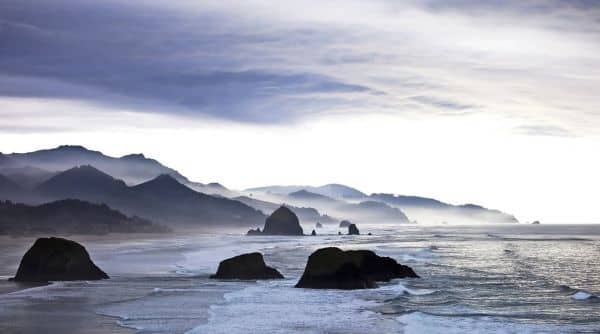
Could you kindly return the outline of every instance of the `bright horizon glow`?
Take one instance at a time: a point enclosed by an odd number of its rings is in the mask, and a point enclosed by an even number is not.
[[[473,203],[515,214],[521,222],[539,220],[545,223],[596,223],[594,190],[600,187],[599,179],[589,179],[600,167],[599,159],[589,159],[587,165],[573,166],[573,161],[584,161],[597,144],[593,140],[542,136],[529,136],[501,131],[512,129],[510,124],[499,125],[474,116],[468,119],[446,118],[434,120],[408,120],[392,116],[362,116],[354,118],[329,117],[307,124],[261,126],[169,117],[162,115],[142,115],[128,112],[112,114],[99,112],[96,120],[104,124],[107,115],[120,121],[109,132],[91,129],[54,133],[28,134],[26,142],[20,133],[2,133],[3,153],[20,152],[51,148],[65,144],[79,145],[117,157],[132,153],[141,153],[179,171],[192,180],[205,183],[218,182],[237,190],[266,185],[320,185],[328,183],[340,183],[354,187],[366,193],[381,192],[429,197],[456,204]],[[583,201],[571,204],[569,197],[577,192]],[[579,173],[568,174],[575,167]],[[43,105],[53,104],[44,100]],[[63,110],[69,109],[61,103]]]

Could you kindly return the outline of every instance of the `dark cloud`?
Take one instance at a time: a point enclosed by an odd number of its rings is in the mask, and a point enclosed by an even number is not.
[[[312,111],[327,108],[331,99],[321,98],[327,94],[362,93],[376,92],[365,86],[346,82],[332,77],[304,70],[286,69],[259,57],[268,53],[260,49],[276,43],[297,43],[307,38],[315,38],[310,30],[282,32],[285,36],[231,29],[228,24],[233,19],[212,13],[203,13],[187,16],[179,12],[149,7],[137,8],[126,5],[103,4],[85,1],[3,1],[0,7],[0,69],[0,96],[37,96],[86,99],[102,103],[133,104],[150,108],[159,105],[171,106],[170,112],[198,113],[238,121],[275,122],[297,117],[298,113],[291,109],[314,94],[311,100]],[[261,63],[254,68],[252,63]]]
[[[515,53],[519,61],[513,63],[510,57],[522,44],[509,42],[516,33],[512,30],[500,35],[499,43],[493,43],[494,34],[482,34],[484,43],[480,49],[471,47],[480,36],[460,36],[463,31],[477,30],[480,20],[460,20],[454,30],[450,22],[447,30],[431,23],[427,16],[421,23],[414,11],[437,15],[436,11],[457,10],[459,14],[511,12],[507,17],[516,18],[551,10],[564,15],[594,15],[597,11],[593,2],[577,1],[569,5],[562,1],[517,1],[417,0],[401,3],[383,0],[385,11],[375,10],[363,19],[357,3],[348,2],[348,16],[341,17],[327,8],[315,11],[309,4],[291,6],[296,10],[307,7],[307,13],[281,13],[281,17],[271,17],[262,11],[271,7],[263,2],[246,5],[205,3],[165,4],[159,5],[152,1],[32,0],[5,0],[0,2],[0,96],[23,97],[42,97],[81,100],[146,112],[163,112],[210,116],[240,122],[285,122],[321,113],[371,112],[400,114],[408,110],[419,112],[439,111],[443,114],[458,115],[489,109],[489,99],[522,94],[517,88],[486,96],[470,93],[470,84],[454,78],[469,77],[468,82],[478,82],[480,74],[468,70],[486,68],[485,84],[496,85],[492,77],[511,75],[516,87],[536,81],[531,64],[541,63],[526,55],[538,56],[538,49]],[[581,24],[579,19],[547,20],[561,29],[585,26],[582,31],[593,31],[595,27]],[[587,60],[568,57],[580,64]],[[572,54],[588,49],[587,45]],[[544,67],[545,74],[553,69]],[[588,62],[592,68],[596,60]]]

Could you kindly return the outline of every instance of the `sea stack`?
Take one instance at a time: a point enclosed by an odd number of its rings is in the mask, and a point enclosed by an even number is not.
[[[250,229],[247,233],[247,235],[262,235],[262,233],[260,229],[261,228],[258,228],[254,229]]]
[[[317,235],[315,230],[313,229],[311,233],[312,236],[316,236]]]
[[[359,235],[360,233],[356,225],[357,224],[350,224],[348,227],[348,235]]]
[[[280,279],[285,278],[275,269],[267,266],[264,261],[262,254],[255,252],[237,256],[221,261],[216,274],[210,276],[210,278],[217,279],[238,279],[243,280],[266,279]]]
[[[397,278],[417,278],[419,277],[410,267],[399,264],[393,259],[388,257],[380,257],[371,251],[363,250],[342,251],[341,249],[333,247],[318,249],[310,255],[304,272],[301,278],[295,287],[300,288],[327,289],[364,289],[377,287],[376,281],[387,281]]]
[[[110,277],[94,264],[85,248],[77,242],[61,238],[50,237],[52,238],[38,238],[33,245],[25,254],[22,259],[17,272],[13,280],[21,282],[37,282],[108,279]]]
[[[266,220],[264,228],[262,233],[265,235],[303,235],[303,230],[299,223],[298,218],[295,213],[285,206],[281,206],[281,207],[274,211]]]

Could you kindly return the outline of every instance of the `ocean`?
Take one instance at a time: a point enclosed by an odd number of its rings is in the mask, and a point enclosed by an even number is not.
[[[360,224],[361,236],[339,236],[337,226],[326,226],[316,232],[320,235],[300,237],[246,236],[239,234],[178,234],[157,238],[123,236],[71,237],[85,245],[95,262],[112,277],[109,281],[63,282],[27,288],[5,280],[16,272],[20,257],[35,238],[0,238],[0,333],[38,333],[42,332],[83,333],[318,333],[322,334],[417,333],[600,333],[600,229],[599,225],[525,225],[429,226],[381,224]],[[297,289],[293,287],[302,273],[308,256],[317,248],[335,246],[344,249],[368,249],[412,267],[422,278],[397,280],[382,284],[376,289],[348,291]],[[286,278],[272,281],[220,281],[207,278],[224,258],[253,251],[264,253],[267,264],[278,269]],[[305,226],[305,232],[314,227]]]

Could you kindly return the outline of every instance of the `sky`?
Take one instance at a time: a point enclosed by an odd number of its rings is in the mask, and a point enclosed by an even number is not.
[[[455,204],[475,203],[513,213],[522,221],[540,220],[551,223],[600,223],[600,177],[600,2],[583,0],[479,1],[471,0],[273,1],[261,0],[175,1],[1,0],[0,5],[0,151],[5,153],[29,151],[66,144],[81,145],[115,156],[142,152],[200,182],[216,181],[235,189],[277,184],[308,184],[343,183],[367,192],[384,192],[432,197]]]

